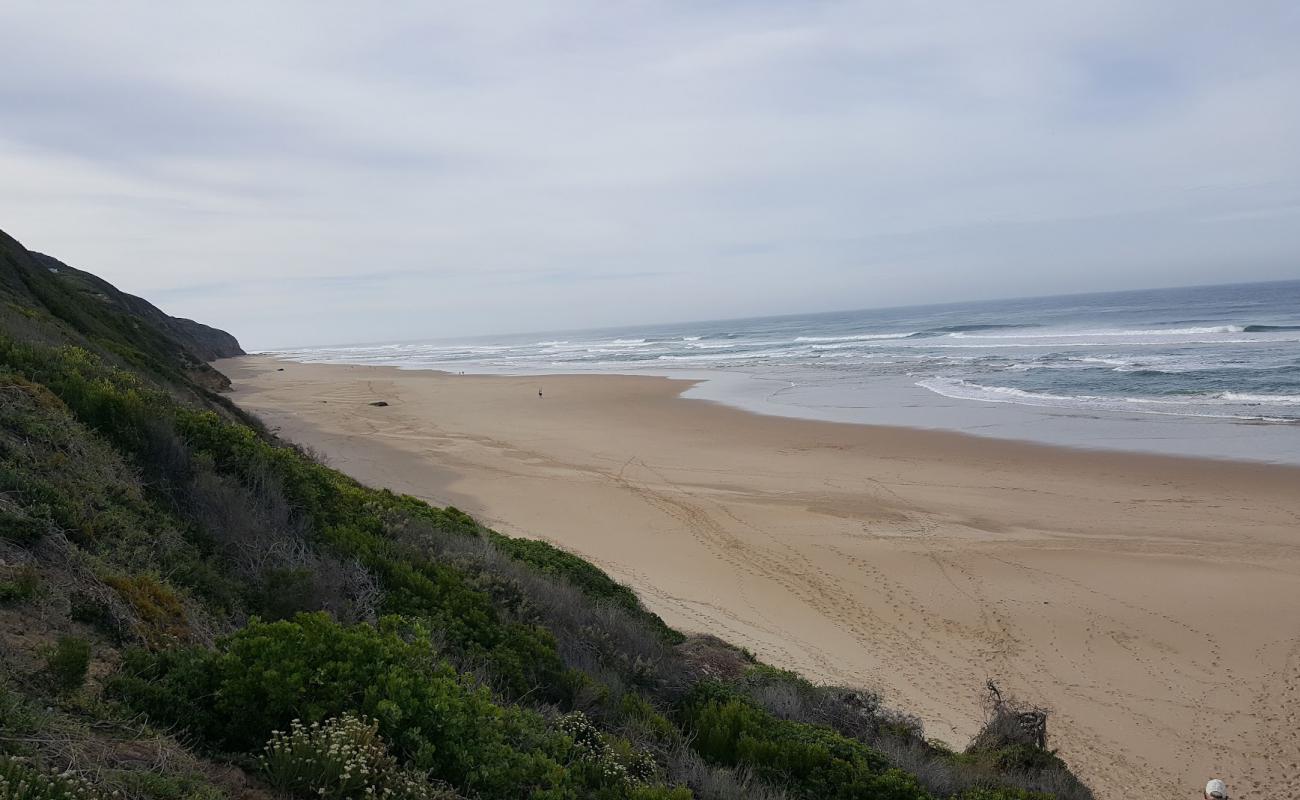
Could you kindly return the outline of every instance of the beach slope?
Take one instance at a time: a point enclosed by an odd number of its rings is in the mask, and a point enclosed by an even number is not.
[[[593,561],[636,589],[649,607],[679,629],[714,632],[770,661],[822,681],[876,687],[892,704],[921,714],[930,735],[961,746],[979,727],[984,682],[990,678],[1021,699],[1050,707],[1052,744],[1104,798],[1123,790],[1142,796],[1182,796],[1210,775],[1225,775],[1237,792],[1300,793],[1300,469],[1061,449],[945,433],[764,417],[678,396],[690,383],[659,378],[614,376],[465,376],[377,367],[311,365],[247,356],[216,363],[234,381],[233,399],[291,440],[318,450],[331,465],[365,482],[460,507],[505,533],[546,538]]]

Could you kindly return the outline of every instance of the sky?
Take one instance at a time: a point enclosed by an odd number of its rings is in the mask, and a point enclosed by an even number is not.
[[[97,274],[165,309],[230,330],[250,349],[584,328],[1062,293],[1300,278],[1300,2],[1167,0],[1075,2],[737,2],[723,0],[382,3],[331,2],[107,3],[8,0],[0,6],[0,227],[30,247]]]

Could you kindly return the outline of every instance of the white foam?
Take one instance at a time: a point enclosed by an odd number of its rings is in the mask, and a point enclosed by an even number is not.
[[[861,349],[868,344],[867,340],[855,340],[853,341],[827,342],[814,344],[809,345],[809,351],[814,352],[830,351],[850,349]]]
[[[1012,402],[1016,399],[1030,401],[1077,401],[1095,399],[1090,396],[1065,396],[1030,392],[1012,387],[990,386],[973,383],[966,380],[940,377],[918,381],[917,385],[941,395],[955,399],[965,399],[989,402]]]
[[[1288,423],[1300,421],[1295,418],[1233,413],[1232,406],[1270,405],[1277,406],[1300,406],[1300,395],[1267,395],[1225,392],[1217,394],[1162,398],[1144,397],[1108,397],[1092,395],[1057,395],[1041,392],[1032,392],[1012,387],[989,386],[954,378],[938,377],[917,381],[915,385],[953,399],[1000,403],[1015,403],[1044,407],[1122,411],[1178,416],[1219,418]],[[1215,406],[1224,410],[1211,412],[1204,410]]]
[[[1218,396],[1224,400],[1238,403],[1272,405],[1293,406],[1300,406],[1300,395],[1284,395],[1225,392]]]
[[[725,361],[742,362],[748,359],[780,359],[804,357],[806,353],[798,351],[778,350],[769,350],[765,351],[757,351],[716,354],[677,355],[667,354],[658,356],[657,360],[662,361],[685,362],[720,362]]]
[[[1244,326],[1225,325],[1221,326],[1168,329],[1126,330],[1114,331],[1065,331],[1054,333],[1035,333],[1029,334],[952,332],[947,335],[953,338],[976,339],[1043,339],[1093,337],[1138,336],[1177,336],[1240,333],[1246,332]]]
[[[826,337],[808,336],[796,337],[795,342],[846,342],[903,339],[916,335],[917,332],[913,332],[835,336]]]
[[[1102,347],[1113,348],[1117,346],[1152,347],[1193,344],[1249,344],[1298,342],[1298,338],[1233,338],[1216,340],[1196,339],[1180,339],[1160,340],[1154,339],[1119,341],[1108,339],[1100,341],[1071,341],[1009,342],[989,341],[981,343],[961,344],[945,344],[931,343],[935,340],[918,339],[914,347],[929,349],[992,349],[1015,348],[1057,348]],[[906,346],[913,346],[910,341]]]

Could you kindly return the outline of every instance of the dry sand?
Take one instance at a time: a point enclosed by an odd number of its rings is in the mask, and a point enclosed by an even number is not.
[[[983,685],[989,677],[1020,697],[1052,708],[1051,743],[1097,789],[1098,797],[1196,797],[1208,776],[1223,776],[1236,797],[1300,797],[1300,469],[1060,449],[933,432],[764,417],[677,396],[689,383],[659,378],[608,376],[464,376],[373,367],[306,365],[250,357],[217,364],[235,383],[233,399],[291,440],[312,446],[336,467],[370,484],[461,507],[504,533],[540,537],[582,554],[636,589],[647,605],[681,630],[714,632],[770,661],[820,680],[873,687],[893,705],[921,716],[930,735],[962,746],[978,726]]]

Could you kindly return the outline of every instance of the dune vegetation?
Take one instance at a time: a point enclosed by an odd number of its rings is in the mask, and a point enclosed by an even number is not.
[[[712,637],[675,632],[596,566],[547,544],[495,534],[460,511],[361,485],[273,435],[220,394],[228,382],[204,361],[239,350],[226,334],[176,319],[0,235],[0,800],[281,796],[345,798],[810,798],[1015,800],[1092,797],[1056,756],[1014,725],[1014,708],[998,706],[983,733],[961,753],[926,739],[919,721],[886,707],[868,690],[814,685]]]

